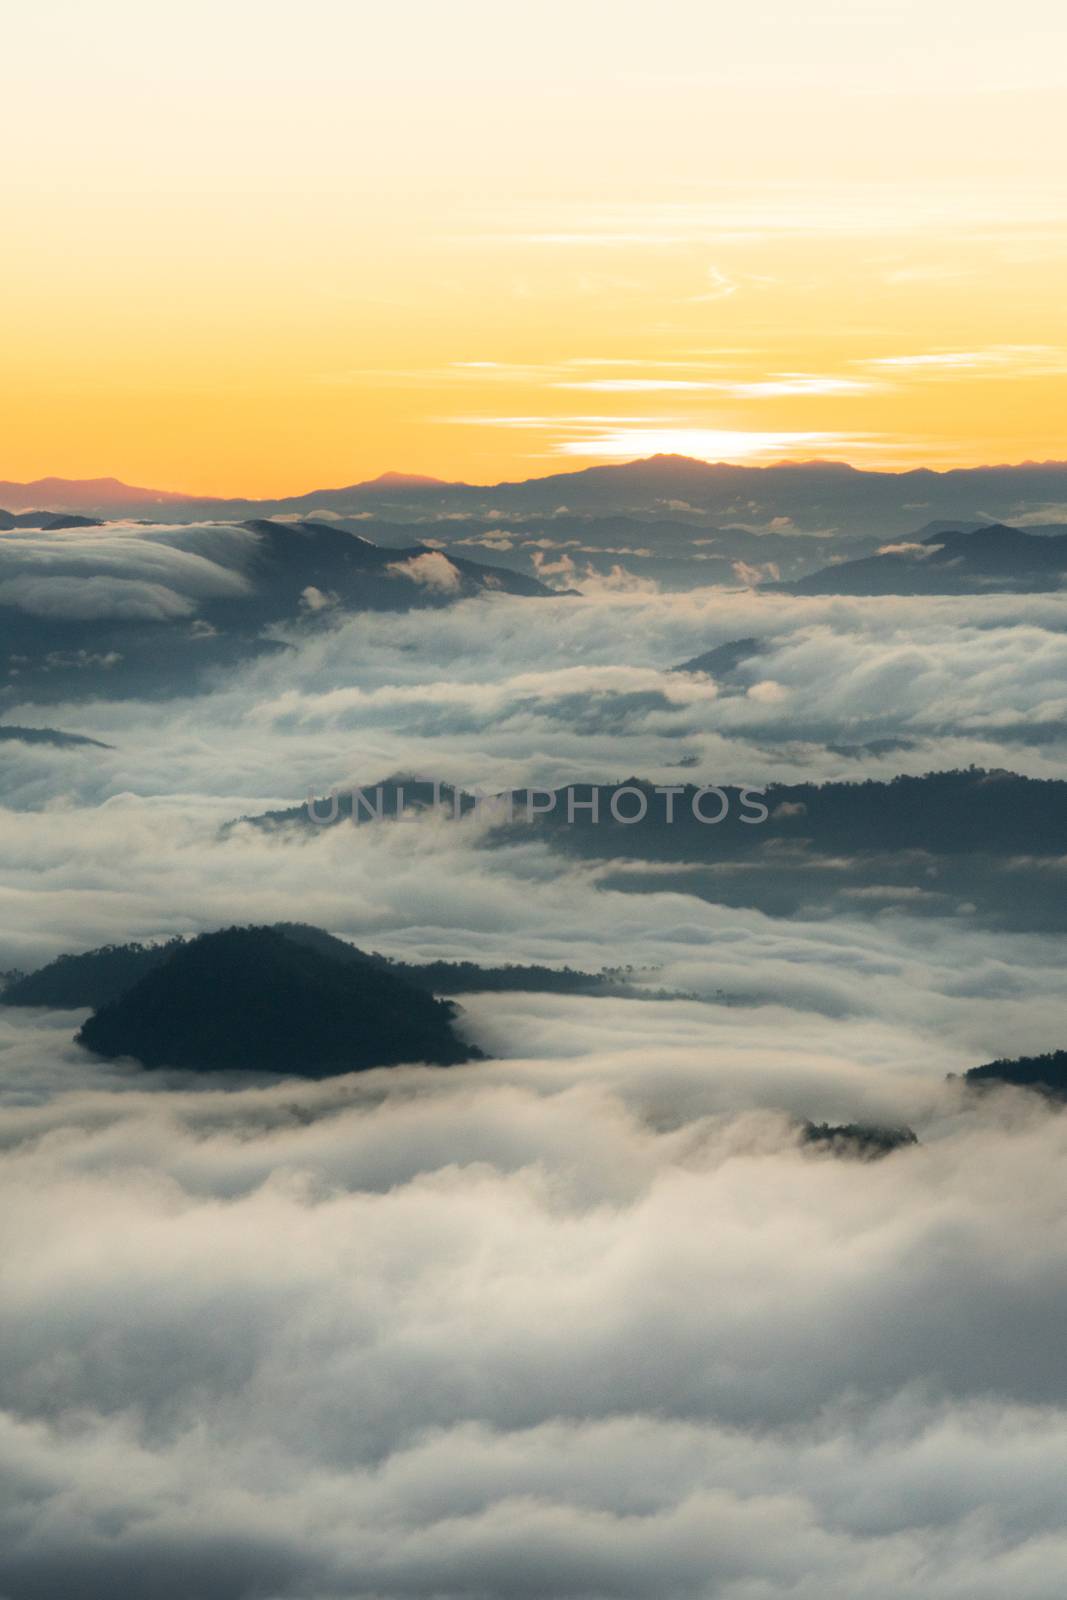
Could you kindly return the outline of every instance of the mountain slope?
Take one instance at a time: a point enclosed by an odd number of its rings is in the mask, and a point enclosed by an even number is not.
[[[20,975],[0,993],[0,1004],[22,1007],[45,1007],[57,1009],[99,1008],[115,1001],[150,971],[168,959],[183,941],[175,939],[166,943],[149,945],[137,943],[106,946],[79,954],[64,954],[35,971]]]
[[[552,592],[536,578],[468,558],[460,558],[422,544],[385,549],[334,525],[303,520],[291,524],[256,518],[243,524],[258,537],[258,547],[251,566],[256,601],[265,621],[298,614],[301,600],[310,586],[347,609],[397,610],[446,604],[480,594],[500,593],[539,598]]]

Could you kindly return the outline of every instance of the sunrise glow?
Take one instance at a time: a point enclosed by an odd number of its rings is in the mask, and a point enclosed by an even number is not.
[[[779,1],[746,9],[675,0],[657,21],[639,4],[551,0],[524,19],[488,0],[391,8],[317,0],[305,28],[279,0],[215,7],[193,0],[162,48],[147,7],[125,0],[85,6],[47,0],[10,24],[5,42],[7,131],[19,154],[5,171],[7,292],[2,303],[4,476],[109,474],[153,486],[227,494],[287,493],[356,480],[392,467],[478,482],[549,472],[560,458],[592,462],[651,447],[745,460],[815,450],[860,463],[933,466],[1061,456],[1067,337],[1062,288],[1067,219],[1058,167],[1066,74],[1052,5],[1032,0],[1010,16],[980,0],[961,29],[955,7],[829,0],[813,15]]]

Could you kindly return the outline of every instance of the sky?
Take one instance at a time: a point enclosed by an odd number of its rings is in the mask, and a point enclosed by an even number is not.
[[[1067,342],[1062,292],[1067,233],[1062,167],[1067,22],[1051,0],[972,4],[761,0],[743,7],[712,0],[546,0],[534,9],[479,0],[310,1],[298,9],[269,0],[145,7],[130,0],[42,0],[5,10],[4,268],[0,479],[115,474],[129,482],[206,494],[278,495],[353,482],[391,468],[488,483],[672,450],[714,460],[830,457],[891,468],[1062,458]]]

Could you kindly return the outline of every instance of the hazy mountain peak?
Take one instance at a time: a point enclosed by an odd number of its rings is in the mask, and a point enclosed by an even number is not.
[[[433,476],[388,470],[371,479],[360,482],[356,487],[364,491],[380,490],[385,491],[450,486],[450,481]]]
[[[191,498],[182,492],[161,490],[129,485],[114,477],[101,477],[79,480],[49,476],[28,482],[0,481],[0,502],[17,505],[18,509],[77,511],[104,505],[112,507],[150,503],[179,503]]]

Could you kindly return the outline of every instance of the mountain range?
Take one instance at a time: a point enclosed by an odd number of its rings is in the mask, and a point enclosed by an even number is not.
[[[227,520],[279,515],[373,516],[392,521],[431,521],[452,515],[520,520],[569,512],[586,517],[619,513],[655,518],[720,519],[774,531],[773,524],[783,517],[791,531],[812,534],[828,529],[869,532],[883,539],[904,534],[920,521],[936,518],[1011,521],[1021,514],[1046,512],[1050,522],[1067,502],[1067,462],[879,472],[830,461],[753,466],[709,463],[678,455],[658,455],[647,459],[489,485],[473,485],[390,471],[364,482],[277,498],[221,498],[131,486],[112,478],[73,480],[51,477],[27,483],[0,482],[0,504],[15,512],[37,509],[97,516],[165,517],[173,521],[225,516]]]
[[[493,826],[477,836],[484,849],[535,837],[561,856],[598,862],[597,885],[613,893],[686,895],[718,904],[755,908],[774,917],[877,917],[902,909],[910,915],[1022,931],[1067,932],[1062,863],[1067,856],[1067,782],[974,767],[880,781],[774,784],[750,792],[729,784],[704,792],[698,813],[699,783],[677,784],[668,823],[664,789],[633,776],[613,785],[577,785],[573,812],[566,791],[515,790]],[[314,821],[306,802],[230,823],[225,832],[244,825],[299,838],[334,826],[387,827],[400,811],[407,813],[443,806],[447,814],[467,816],[476,808],[474,795],[404,777],[365,786],[363,795],[380,810],[380,821],[361,810],[354,818],[352,790],[314,803]],[[611,800],[627,790],[622,817],[615,814]]]

